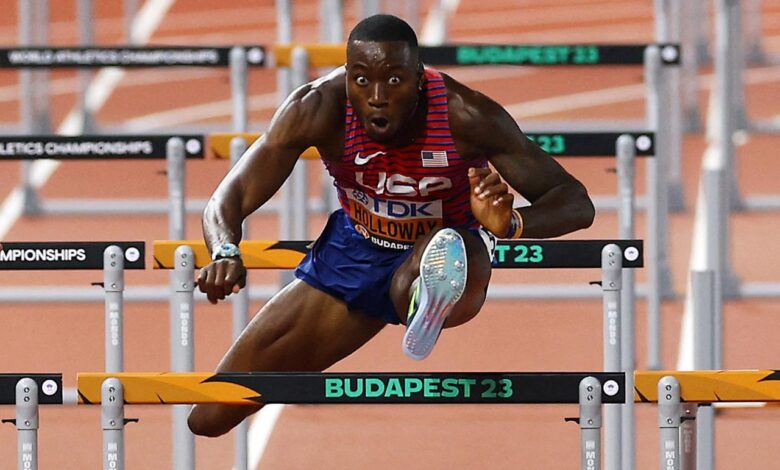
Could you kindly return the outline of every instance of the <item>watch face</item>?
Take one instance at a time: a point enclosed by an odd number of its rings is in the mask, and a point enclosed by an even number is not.
[[[240,256],[240,252],[238,247],[234,244],[230,243],[226,243],[221,245],[213,254],[213,258],[214,260],[223,258],[236,257]]]

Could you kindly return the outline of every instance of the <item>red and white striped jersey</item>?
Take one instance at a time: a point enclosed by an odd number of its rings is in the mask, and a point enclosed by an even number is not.
[[[425,92],[427,96],[427,114],[425,135],[405,147],[389,147],[371,140],[367,135],[349,100],[346,104],[344,153],[339,161],[325,161],[326,169],[334,179],[340,202],[356,231],[378,246],[394,249],[407,249],[421,236],[440,226],[463,228],[472,228],[478,225],[471,211],[467,171],[469,167],[487,167],[487,160],[465,161],[457,152],[449,126],[447,91],[440,72],[425,68]]]

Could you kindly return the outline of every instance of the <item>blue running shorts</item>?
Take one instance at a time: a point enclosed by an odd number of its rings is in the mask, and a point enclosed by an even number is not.
[[[377,318],[391,324],[400,324],[399,319],[389,295],[392,278],[395,272],[410,254],[411,250],[398,250],[386,249],[375,246],[352,228],[344,211],[340,209],[331,214],[323,231],[310,251],[295,270],[295,276],[310,285],[345,302],[350,309],[360,310],[370,317]]]

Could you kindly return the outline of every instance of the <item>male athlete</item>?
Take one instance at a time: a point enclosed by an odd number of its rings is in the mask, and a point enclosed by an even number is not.
[[[444,74],[424,67],[418,57],[417,37],[407,23],[391,15],[375,15],[360,22],[348,37],[346,65],[294,91],[278,110],[264,136],[257,140],[218,186],[203,215],[204,237],[215,261],[201,270],[197,283],[213,304],[244,286],[246,273],[238,247],[242,221],[272,197],[290,174],[301,152],[315,146],[336,185],[342,208],[333,213],[311,251],[296,269],[296,278],[263,307],[219,363],[218,371],[322,371],[358,349],[389,323],[407,325],[401,349],[412,359],[427,357],[443,327],[457,326],[473,318],[483,305],[490,276],[494,238],[552,237],[590,226],[595,211],[584,187],[521,132],[512,118],[500,105]],[[197,405],[190,414],[189,426],[196,435],[218,436],[229,430],[261,406]],[[513,210],[513,198],[502,178],[531,204]]]

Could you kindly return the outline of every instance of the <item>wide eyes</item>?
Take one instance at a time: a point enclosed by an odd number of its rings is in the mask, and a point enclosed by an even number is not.
[[[369,81],[367,77],[362,75],[355,77],[355,83],[359,86],[363,87],[368,85]],[[388,84],[393,85],[397,85],[401,84],[401,78],[397,76],[391,76],[388,80]]]

